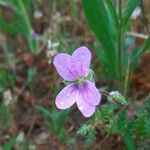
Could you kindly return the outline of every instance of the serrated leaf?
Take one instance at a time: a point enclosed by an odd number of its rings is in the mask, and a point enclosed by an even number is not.
[[[98,114],[99,121],[105,123],[106,123],[110,120],[113,115],[114,109],[114,105],[109,105],[107,106],[101,106],[101,107],[98,112],[97,114]]]
[[[134,122],[134,133],[137,137],[142,139],[148,137],[149,133],[149,126],[148,119],[145,115],[142,115],[138,116],[138,117]]]
[[[87,135],[87,137],[86,141],[88,145],[89,145],[93,144],[96,138],[96,131],[94,127],[93,129],[91,129]]]
[[[125,131],[126,132],[128,126],[127,122],[128,124],[127,119],[127,115],[125,110],[124,109],[122,110],[115,115],[114,118],[112,118],[108,127],[108,133],[115,134],[119,134],[124,135]]]
[[[77,134],[79,134],[83,136],[85,136],[88,132],[90,128],[91,127],[87,124],[83,124],[81,128],[77,131]]]

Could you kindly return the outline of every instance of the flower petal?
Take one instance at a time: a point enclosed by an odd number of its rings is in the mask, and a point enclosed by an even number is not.
[[[53,63],[56,69],[60,76],[64,78],[64,79],[69,81],[73,81],[77,79],[77,75],[73,72],[72,72],[71,68],[70,64],[71,66],[71,57],[73,57],[67,54],[61,53],[57,55],[56,55],[54,59]]]
[[[82,87],[81,86],[80,90],[82,93],[82,95],[85,101],[86,101],[90,104],[95,106],[98,105],[99,105],[101,99],[101,95],[97,88],[96,87],[94,83],[88,80],[86,80]]]
[[[84,117],[89,117],[93,115],[96,109],[96,106],[91,105],[84,100],[82,96],[82,94],[83,93],[79,92],[77,97],[78,97],[76,100],[77,106],[79,110],[80,110]]]
[[[75,84],[71,84],[67,85],[64,89],[61,90],[59,94],[58,94],[56,98],[55,103],[57,107],[57,108],[61,109],[65,109],[70,107],[74,104],[76,100],[76,96],[78,91],[77,90],[77,86],[76,88]]]
[[[89,74],[88,73],[90,67],[91,59],[91,53],[87,47],[83,46],[75,50],[72,56],[71,62],[72,66],[73,69],[75,70],[79,77],[85,77]]]

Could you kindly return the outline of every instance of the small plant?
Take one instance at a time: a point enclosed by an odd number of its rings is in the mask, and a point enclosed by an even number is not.
[[[46,127],[53,133],[59,137],[62,142],[67,143],[68,141],[69,140],[65,138],[65,134],[64,129],[63,127],[66,120],[68,116],[69,112],[69,110],[65,110],[61,112],[57,112],[54,107],[53,109],[52,107],[51,111],[49,111],[45,108],[44,107],[39,105],[35,105],[35,108],[42,114],[46,117],[48,121],[45,122]]]
[[[15,36],[18,34],[19,34],[23,35],[26,39],[30,50],[33,54],[37,54],[39,51],[39,46],[35,32],[34,32],[30,22],[29,17],[27,12],[27,8],[29,5],[30,4],[31,6],[31,1],[21,0],[1,0],[0,3],[0,27],[3,31],[8,32],[13,35]],[[11,16],[9,18],[5,17],[5,11],[8,10],[11,12]]]
[[[91,117],[79,130],[77,133],[87,138],[87,144],[91,144],[95,141],[96,137],[96,129],[103,130],[109,135],[116,135],[121,136],[129,150],[135,150],[136,146],[135,141],[140,138],[147,139],[150,135],[149,129],[150,119],[148,115],[148,111],[137,112],[137,116],[131,120],[128,119],[127,109],[128,103],[125,97],[117,91],[108,92],[101,90],[99,92],[95,85],[93,77],[93,70],[91,75],[90,65],[91,55],[89,50],[85,47],[81,47],[74,51],[72,56],[63,53],[56,55],[53,62],[59,74],[64,78],[67,85],[57,96],[55,102],[56,106],[60,109],[66,109],[70,107],[76,103],[79,109],[84,117]],[[108,103],[105,104],[98,107],[101,99],[101,95],[107,96]]]
[[[4,69],[0,68],[0,94],[2,94],[14,81],[14,76],[12,75]]]
[[[4,100],[3,101],[0,105],[0,131],[1,133],[4,129],[5,130],[12,125],[12,117],[11,113],[10,106],[11,105],[7,104],[7,100],[6,99]]]

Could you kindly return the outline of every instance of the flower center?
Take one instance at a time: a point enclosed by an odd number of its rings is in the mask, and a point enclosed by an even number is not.
[[[77,79],[78,86],[79,85],[81,85],[85,80],[85,78],[83,77],[81,77]]]

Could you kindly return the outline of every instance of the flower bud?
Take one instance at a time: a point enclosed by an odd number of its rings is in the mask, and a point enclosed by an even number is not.
[[[122,105],[125,106],[127,106],[128,103],[123,95],[120,95],[122,94],[117,91],[113,91],[109,93],[108,100]]]

